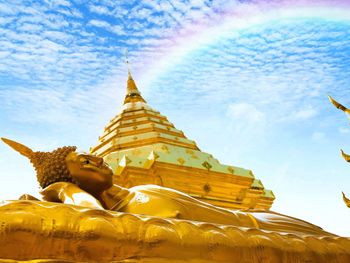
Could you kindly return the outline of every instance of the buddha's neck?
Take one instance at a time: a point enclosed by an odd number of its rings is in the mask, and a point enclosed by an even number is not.
[[[131,192],[126,188],[124,188],[117,185],[113,185],[113,186],[101,193],[100,196],[99,200],[102,202],[103,206],[107,209],[111,209],[117,205],[115,204],[117,204],[126,198],[126,196]]]

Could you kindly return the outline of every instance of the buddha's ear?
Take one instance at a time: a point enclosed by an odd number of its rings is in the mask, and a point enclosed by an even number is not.
[[[29,158],[33,153],[33,151],[31,149],[24,145],[19,143],[6,138],[1,138],[1,140],[7,144],[12,148],[21,154]]]

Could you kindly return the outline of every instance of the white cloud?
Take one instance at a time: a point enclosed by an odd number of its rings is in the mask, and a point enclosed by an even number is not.
[[[339,72],[339,62],[329,60],[329,43],[317,40],[326,37],[325,33],[319,30],[315,33],[313,28],[297,25],[292,28],[288,24],[274,25],[271,31],[271,25],[251,28],[222,37],[209,48],[202,50],[198,48],[188,56],[186,47],[196,41],[197,31],[203,30],[201,17],[205,15],[207,23],[220,23],[215,17],[223,9],[242,8],[252,12],[254,8],[249,5],[241,5],[239,1],[193,1],[192,5],[181,1],[166,3],[159,1],[139,1],[132,7],[116,1],[104,1],[89,5],[89,9],[95,16],[87,23],[72,13],[78,8],[73,2],[69,5],[62,1],[58,10],[52,3],[38,7],[6,5],[9,14],[6,19],[12,20],[11,14],[24,11],[27,15],[16,17],[12,28],[4,27],[0,29],[0,55],[3,61],[0,62],[0,73],[22,80],[31,80],[32,85],[62,87],[62,80],[75,87],[89,86],[97,80],[101,81],[111,73],[113,69],[124,70],[123,55],[126,44],[129,48],[129,55],[136,73],[140,68],[146,84],[145,89],[171,86],[175,84],[182,96],[182,105],[195,106],[192,101],[217,102],[225,100],[224,106],[228,107],[227,114],[232,118],[237,118],[240,110],[250,112],[245,121],[255,121],[266,122],[266,115],[273,111],[271,122],[284,119],[299,121],[311,120],[319,116],[320,109],[315,108],[314,104],[300,105],[300,101],[305,97],[314,97],[316,101],[324,94],[326,86],[336,86],[333,72]],[[326,33],[342,42],[342,46],[347,46],[347,40],[343,33],[329,27]],[[171,74],[160,81],[151,82],[161,74],[165,74],[169,68]],[[244,97],[247,105],[235,105],[231,102]],[[64,15],[54,12],[63,9]],[[180,65],[176,69],[172,69],[172,65]],[[193,38],[189,39],[188,33],[193,34]],[[183,32],[183,37],[179,36],[177,32]],[[105,20],[105,14],[112,16]],[[235,15],[229,17],[235,22]],[[172,47],[175,51],[169,54]],[[26,32],[18,32],[19,28]],[[50,10],[50,15],[45,14]]]
[[[324,142],[326,140],[326,136],[325,133],[321,132],[314,132],[311,137],[313,141],[318,142]]]
[[[102,28],[107,30],[118,35],[125,35],[125,33],[120,25],[112,25],[109,23],[105,21],[101,20],[90,20],[88,24],[93,26]]]
[[[92,20],[87,23],[93,26],[105,28],[107,28],[111,26],[108,22],[101,20]]]
[[[41,31],[43,29],[42,25],[40,25],[27,23],[22,25],[16,28],[19,30],[24,31],[34,32],[39,31]]]
[[[3,14],[9,15],[13,15],[17,13],[16,8],[14,6],[8,5],[4,3],[0,3],[0,11],[1,9],[0,13]]]
[[[67,6],[67,7],[71,6],[71,3],[69,1],[65,0],[54,0],[50,1],[46,0],[47,3],[57,6]]]
[[[300,109],[296,111],[292,112],[291,117],[291,119],[299,120],[303,121],[308,120],[316,116],[318,113],[316,109],[310,106],[308,106],[308,107]]]
[[[103,15],[111,15],[112,13],[107,7],[99,5],[89,5],[89,10],[92,12]]]
[[[228,106],[227,112],[227,116],[231,118],[236,121],[241,121],[250,123],[255,124],[264,123],[265,121],[265,117],[264,113],[258,110],[254,105],[246,103],[236,103]]]
[[[350,133],[350,129],[349,128],[341,127],[339,128],[338,129],[339,133],[346,134]]]
[[[241,153],[246,151],[250,149],[265,140],[266,130],[267,124],[266,119],[266,115],[252,104],[246,103],[232,103],[227,107],[225,119],[222,124],[222,128],[224,126],[230,137],[234,140],[233,146],[240,150]],[[225,146],[229,148],[228,144]],[[209,113],[211,111],[208,109]]]

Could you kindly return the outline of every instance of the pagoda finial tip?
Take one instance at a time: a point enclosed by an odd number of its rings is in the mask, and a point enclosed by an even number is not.
[[[128,51],[126,48],[125,53],[125,62],[127,66],[128,72],[128,76],[131,77],[130,63],[129,62],[128,55]]]

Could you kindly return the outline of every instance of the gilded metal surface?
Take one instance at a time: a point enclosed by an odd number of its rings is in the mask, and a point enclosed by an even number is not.
[[[341,104],[339,103],[330,96],[328,96],[329,99],[332,104],[337,108],[341,110],[347,114],[349,117],[350,115],[350,110]],[[348,155],[342,150],[341,149],[341,154],[344,159],[346,162],[350,162],[350,155]],[[346,206],[350,208],[350,200],[346,197],[344,193],[342,191],[343,200],[346,205]]]
[[[213,206],[195,199],[179,191],[154,185],[137,186],[129,189],[121,187],[112,183],[112,171],[102,158],[72,151],[65,156],[65,167],[69,172],[71,182],[63,182],[61,177],[52,176],[55,181],[41,191],[44,201],[23,200],[3,202],[0,206],[0,258],[19,260],[49,259],[96,262],[170,262],[181,262],[193,260],[193,262],[251,262],[335,262],[350,262],[350,240],[333,235],[310,223],[277,213],[264,211],[232,211]],[[22,144],[3,140],[16,150],[23,154],[23,149],[30,149],[26,146],[14,147]],[[37,170],[48,169],[36,163]],[[45,163],[44,156],[40,163]]]
[[[172,219],[165,219],[125,213],[83,208],[83,207],[46,202],[28,201],[9,201],[0,205],[1,222],[0,235],[0,258],[10,258],[19,260],[42,259],[51,259],[70,260],[74,262],[182,262],[249,262],[273,263],[277,262],[340,263],[350,262],[350,239],[332,236],[304,235],[288,234],[249,228]]]
[[[341,150],[341,154],[342,156],[346,162],[350,162],[350,156],[343,152],[345,151]]]
[[[99,143],[89,151],[104,158],[106,162],[110,164],[113,170],[115,183],[128,188],[134,186],[146,184],[155,184],[175,189],[188,194],[196,198],[220,207],[232,209],[260,209],[269,210],[273,203],[275,196],[271,190],[267,190],[261,182],[258,185],[252,171],[235,166],[222,164],[210,154],[201,151],[193,140],[188,139],[182,131],[175,128],[173,124],[166,117],[150,107],[141,96],[129,71],[127,83],[125,100],[121,113],[111,119],[110,123],[105,127],[104,132],[99,138]]]
[[[343,191],[342,193],[344,203],[348,206],[346,207],[349,207],[350,209],[350,199],[348,199],[344,193]]]
[[[152,185],[148,185],[138,186],[127,189],[113,184],[112,179],[113,174],[111,169],[108,164],[104,162],[102,158],[82,153],[72,151],[65,156],[66,163],[64,166],[69,172],[69,182],[65,182],[61,177],[56,177],[55,174],[49,174],[47,180],[53,182],[41,191],[44,200],[78,205],[92,208],[105,209],[136,214],[141,214],[159,217],[184,219],[204,222],[233,225],[247,227],[254,227],[269,230],[303,234],[330,235],[318,227],[303,221],[275,213],[271,212],[247,212],[233,211],[216,207],[193,198],[186,194],[173,189]],[[23,155],[23,148],[28,152],[29,148],[11,140],[2,138],[1,139]],[[53,171],[45,166],[41,167],[41,163],[46,164],[45,158],[53,158],[49,155],[45,155],[40,163],[36,163],[36,170],[41,171],[47,169]],[[54,167],[60,172],[61,167]]]
[[[105,190],[100,196],[96,196],[96,201],[94,206],[92,194],[84,191],[72,183],[63,182],[59,182],[51,185],[42,191],[45,200],[55,200],[59,199],[70,204],[75,204],[92,208],[105,209],[134,214],[140,214],[164,218],[172,218],[211,223],[233,225],[243,227],[255,228],[267,230],[298,234],[326,235],[331,236],[332,234],[325,232],[320,228],[307,222],[273,212],[259,211],[246,212],[238,211],[233,211],[219,208],[197,200],[185,194],[172,189],[151,185],[138,186],[128,189],[114,185]],[[46,196],[49,191],[50,197]],[[87,205],[83,204],[87,201]]]
[[[332,104],[337,108],[343,111],[348,114],[350,114],[350,110],[341,104],[339,103],[330,96],[328,96],[329,99]]]
[[[146,102],[141,95],[132,77],[130,70],[128,72],[127,89],[127,93],[124,102],[124,104],[131,102]]]

